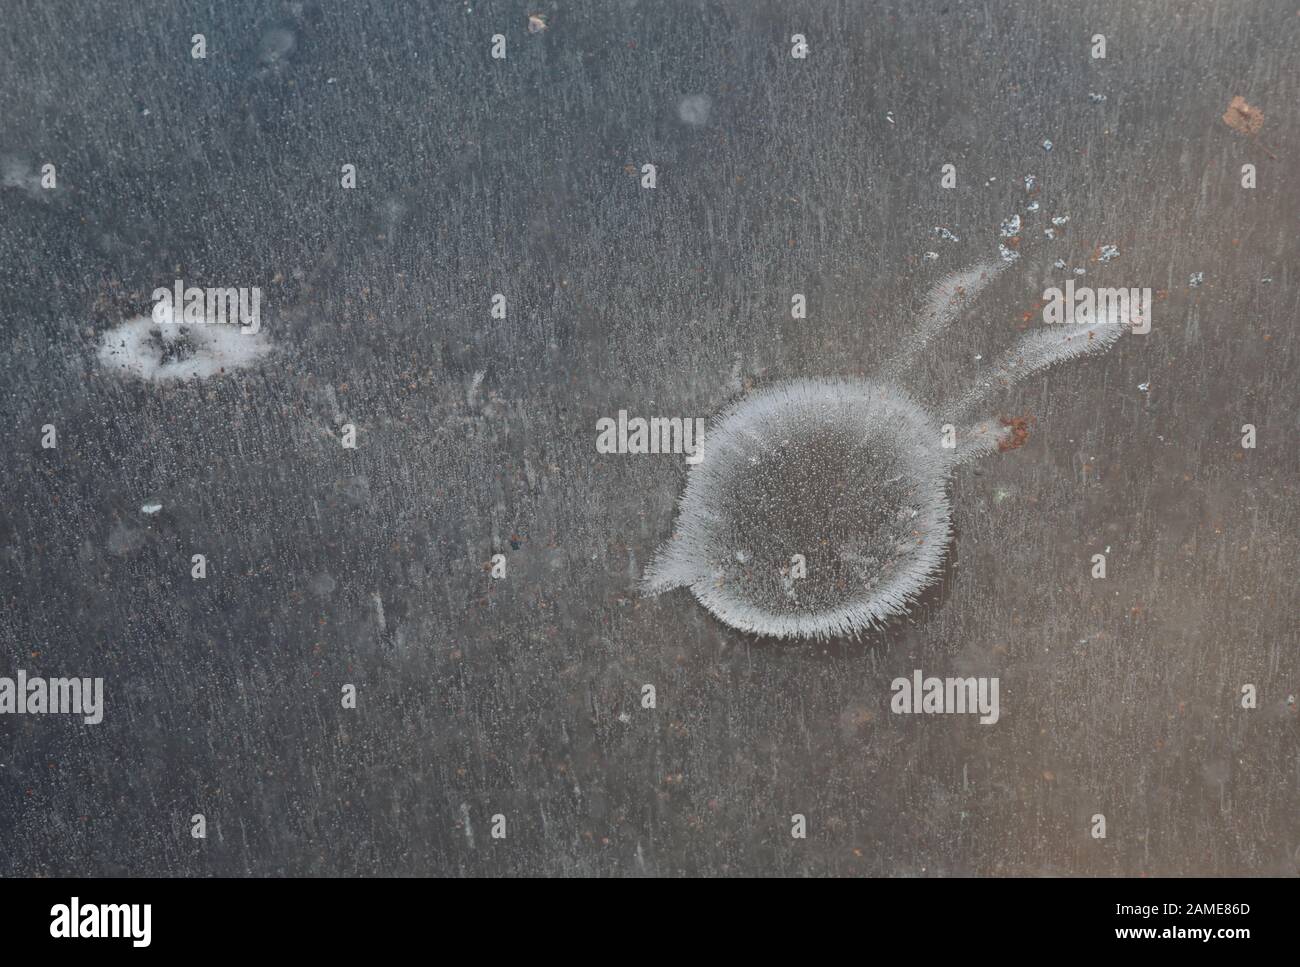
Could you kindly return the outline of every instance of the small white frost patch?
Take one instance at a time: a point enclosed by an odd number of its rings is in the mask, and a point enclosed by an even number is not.
[[[678,117],[685,123],[695,126],[700,126],[706,124],[711,112],[711,99],[705,95],[699,94],[693,94],[685,97],[678,103]]]
[[[242,332],[240,327],[212,324],[158,324],[150,316],[131,318],[103,334],[98,351],[98,360],[105,369],[118,375],[160,383],[195,378],[199,379],[251,366],[270,353],[273,347],[262,335]],[[177,350],[175,358],[168,358],[168,349]],[[182,356],[185,349],[193,350]]]
[[[146,503],[140,508],[143,513],[147,515],[152,515],[161,511],[162,507],[162,503],[152,502],[150,503]]]

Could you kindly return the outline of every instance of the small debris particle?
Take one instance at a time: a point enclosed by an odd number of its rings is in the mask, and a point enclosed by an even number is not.
[[[1264,124],[1264,115],[1259,109],[1251,106],[1240,96],[1234,96],[1222,118],[1225,124],[1239,133],[1252,136],[1258,133]]]

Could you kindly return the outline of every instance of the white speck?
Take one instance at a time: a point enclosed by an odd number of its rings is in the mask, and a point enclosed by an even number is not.
[[[1051,152],[1053,148],[1053,142],[1050,140],[1044,140],[1042,143],[1043,150],[1046,152]]]
[[[1117,246],[1113,245],[1105,245],[1100,248],[1099,261],[1103,263],[1108,262],[1119,256],[1119,250]]]
[[[1012,262],[1018,260],[1020,257],[1019,253],[1009,248],[1003,244],[999,244],[999,257],[1005,262]]]
[[[1003,237],[1013,237],[1019,234],[1021,227],[1021,220],[1019,214],[1014,214],[1002,222],[999,229],[1000,233]]]
[[[1099,104],[1103,103],[1107,100],[1107,96],[1104,94],[1090,92],[1088,95],[1090,102],[1094,104]]]
[[[1058,227],[1062,227],[1067,224],[1069,220],[1069,216],[1056,216],[1052,218],[1052,224]]]
[[[939,258],[938,252],[928,251],[924,253],[923,258],[928,261],[933,261]]]
[[[630,724],[631,720],[631,716],[626,712],[621,712],[618,717],[618,721],[623,724]]]
[[[467,400],[467,404],[471,405],[474,403],[475,397],[481,385],[485,375],[485,370],[480,369],[474,373],[466,392]]]
[[[1055,268],[1060,269],[1064,269],[1067,267],[1067,263],[1062,259],[1057,258],[1053,264]]]
[[[1150,386],[1150,381],[1139,384],[1138,387],[1139,391],[1145,393],[1149,390]]]
[[[1050,240],[1056,238],[1057,234],[1056,229],[1049,227],[1044,230],[1044,237]]]
[[[1075,275],[1078,276],[1086,275],[1086,269],[1082,267],[1078,267],[1073,270]]]
[[[1200,286],[1203,282],[1203,272],[1196,272],[1189,277],[1188,285],[1191,287],[1195,287]]]
[[[153,502],[142,505],[140,509],[144,514],[151,515],[155,514],[161,511],[162,507],[162,503]]]
[[[941,227],[935,227],[934,231],[943,239],[947,241],[956,242],[960,240],[955,235],[945,228]]]
[[[1031,174],[1025,176],[1024,181],[1026,191],[1032,192],[1037,186],[1037,179],[1035,175]]]
[[[895,120],[892,111],[886,113],[886,120],[891,124],[895,124]]]
[[[1039,211],[1040,206],[1038,202],[1034,201],[1029,203],[1026,209],[1031,213]]]

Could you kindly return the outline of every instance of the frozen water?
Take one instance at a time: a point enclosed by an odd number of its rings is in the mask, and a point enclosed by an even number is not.
[[[129,319],[104,333],[98,349],[98,360],[103,368],[114,374],[155,382],[166,382],[196,378],[205,378],[254,365],[270,353],[271,345],[262,333],[244,333],[238,326],[213,324],[160,324],[147,316]]]
[[[779,637],[823,637],[859,634],[906,608],[938,569],[947,543],[949,511],[945,488],[949,452],[939,447],[939,423],[894,386],[867,382],[799,380],[758,392],[722,414],[709,430],[707,458],[691,472],[674,536],[646,573],[646,588],[653,592],[686,585],[715,616],[741,630]],[[805,556],[808,576],[786,584],[795,554]],[[738,541],[748,553],[733,552]]]
[[[740,630],[780,638],[856,637],[906,610],[938,570],[947,546],[950,522],[946,483],[953,466],[994,450],[1008,436],[1008,428],[991,419],[968,423],[966,415],[991,394],[1057,362],[1110,348],[1125,326],[1114,313],[1087,326],[1048,327],[1026,335],[977,378],[946,412],[964,425],[945,442],[944,419],[913,397],[901,378],[935,334],[952,323],[1009,262],[1004,254],[1001,264],[982,265],[945,277],[927,298],[918,328],[876,380],[799,379],[764,388],[723,411],[708,430],[705,460],[691,469],[672,539],[662,547],[642,579],[647,594],[686,586],[715,617]]]

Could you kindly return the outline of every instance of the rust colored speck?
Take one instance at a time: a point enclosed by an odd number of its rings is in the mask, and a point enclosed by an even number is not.
[[[1004,452],[1022,447],[1029,438],[1029,427],[1034,421],[1032,417],[1025,416],[1023,417],[1002,417],[999,422],[1005,427],[1009,428],[1010,432],[999,440],[998,446],[999,452]]]

